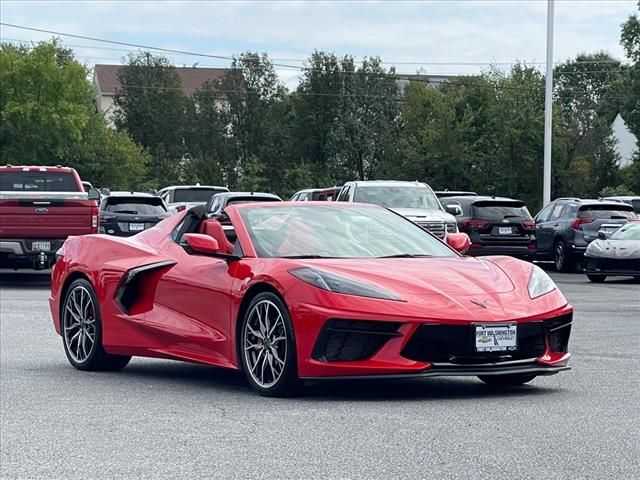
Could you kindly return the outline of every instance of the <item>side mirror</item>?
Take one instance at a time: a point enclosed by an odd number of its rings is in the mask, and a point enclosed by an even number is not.
[[[602,231],[598,231],[597,234],[597,238],[599,239],[606,240],[607,238],[607,237],[606,233]]]
[[[100,203],[101,196],[99,191],[95,188],[91,187],[88,191],[88,199],[97,201],[97,203]]]
[[[471,241],[469,237],[466,233],[449,233],[446,237],[446,243],[452,248],[461,254],[465,254],[469,249],[471,245]]]
[[[462,209],[460,205],[454,204],[449,204],[445,206],[445,208],[446,212],[452,215],[457,216],[462,215]]]
[[[183,237],[187,244],[193,252],[208,255],[217,255],[221,253],[219,245],[217,240],[208,235],[193,233],[186,233]]]

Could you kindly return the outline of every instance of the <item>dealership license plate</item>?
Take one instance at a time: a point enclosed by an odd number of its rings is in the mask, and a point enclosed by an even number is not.
[[[498,230],[500,235],[509,235],[513,233],[512,228],[513,227],[499,227]]]
[[[32,250],[37,251],[50,251],[51,249],[51,243],[48,241],[36,241],[32,242]]]
[[[509,325],[475,325],[475,346],[477,352],[489,352],[512,351],[517,349],[517,324]]]
[[[145,224],[143,223],[130,223],[129,226],[129,231],[143,231],[145,227]]]

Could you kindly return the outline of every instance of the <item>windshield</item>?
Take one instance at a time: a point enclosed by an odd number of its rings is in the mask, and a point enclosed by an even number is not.
[[[107,212],[119,214],[148,215],[161,215],[166,213],[160,198],[109,198],[104,209]]]
[[[429,188],[416,186],[405,186],[357,186],[353,200],[360,203],[370,203],[383,206],[389,208],[403,208],[430,209],[441,210],[440,205],[435,195]]]
[[[58,192],[77,192],[81,191],[76,182],[75,178],[71,172],[48,172],[14,171],[12,172],[0,172],[0,191],[24,191],[28,192],[35,191]]]
[[[612,234],[610,238],[612,240],[640,240],[640,224],[636,223],[625,225]]]
[[[416,225],[400,216],[381,208],[361,206],[337,207],[315,205],[310,207],[301,202],[300,206],[288,206],[247,208],[239,210],[259,257],[316,257],[339,258],[368,258],[398,256],[456,256],[448,247]]]
[[[175,189],[174,194],[173,201],[177,203],[180,202],[197,202],[206,203],[215,194],[228,191],[226,189],[206,188],[195,188],[189,189],[185,188]]]

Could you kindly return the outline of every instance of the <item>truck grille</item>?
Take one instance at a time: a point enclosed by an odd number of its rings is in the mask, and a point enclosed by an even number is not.
[[[446,226],[444,221],[435,222],[431,221],[432,222],[416,222],[419,226],[440,238],[444,238],[446,229]]]

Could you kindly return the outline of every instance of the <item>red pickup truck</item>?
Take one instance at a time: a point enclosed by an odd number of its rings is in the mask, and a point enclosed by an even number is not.
[[[68,236],[97,233],[99,222],[98,200],[100,195],[96,189],[86,192],[76,171],[67,167],[13,166],[0,166],[0,267],[44,269],[50,267],[55,261],[55,253],[62,245]]]

